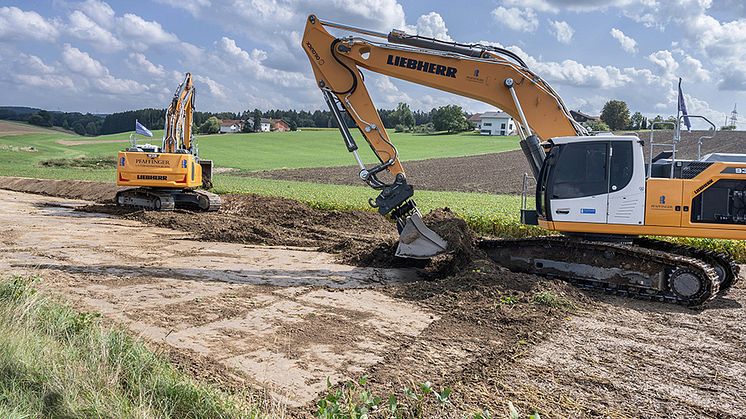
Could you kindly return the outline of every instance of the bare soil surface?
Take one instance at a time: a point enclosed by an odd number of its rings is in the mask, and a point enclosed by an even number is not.
[[[530,171],[522,151],[518,150],[508,152],[462,157],[409,161],[403,163],[410,184],[421,190],[473,192],[499,194],[521,194],[523,174]],[[353,165],[341,167],[301,169],[287,169],[245,173],[246,176],[274,179],[348,185],[364,185],[358,176],[359,168]],[[739,131],[721,131],[716,134],[715,138],[702,140],[702,155],[712,152],[729,153],[743,153],[746,148],[746,133]],[[713,135],[707,131],[682,132],[682,139],[677,148],[677,156],[682,159],[695,159],[697,155],[697,142],[700,137]],[[673,131],[655,131],[654,142],[671,142]],[[650,132],[639,132],[637,136],[649,143]],[[654,154],[663,151],[665,147],[655,147]],[[644,149],[647,156],[648,147]]]
[[[323,393],[327,376],[333,383],[368,375],[372,391],[385,397],[415,383],[430,381],[436,389],[453,388],[452,402],[443,409],[433,401],[425,403],[428,417],[461,417],[482,408],[503,416],[509,400],[525,412],[537,409],[546,417],[744,417],[746,374],[746,290],[742,284],[700,311],[583,292],[563,283],[507,271],[482,258],[465,223],[444,210],[428,214],[426,222],[450,242],[455,252],[437,258],[422,270],[365,267],[397,265],[391,259],[393,227],[372,213],[326,213],[290,201],[248,196],[227,198],[224,213],[211,214],[118,212],[112,207],[88,202],[0,191],[0,244],[0,267],[8,272],[41,274],[45,285],[87,309],[103,312],[107,318],[126,325],[169,354],[183,368],[226,387],[253,386],[289,406],[289,415],[304,416],[313,409],[314,400]],[[358,265],[339,264],[340,257],[318,251],[319,247],[339,255],[356,248],[357,254],[343,258]],[[557,304],[539,303],[538,293],[549,293]],[[96,185],[80,184],[81,190],[66,190],[70,195],[96,189]],[[112,213],[107,215],[71,209],[86,206]],[[391,228],[382,238],[376,230]],[[223,222],[229,227],[213,233]]]
[[[24,123],[19,122],[15,122],[0,120],[0,136],[13,135],[17,135],[37,133],[55,133],[52,129],[40,127]]]

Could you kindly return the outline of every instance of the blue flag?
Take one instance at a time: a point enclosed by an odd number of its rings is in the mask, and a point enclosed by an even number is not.
[[[682,80],[680,77],[678,87],[678,111],[684,116],[683,120],[686,127],[688,131],[691,131],[691,125],[686,106],[682,89],[681,86]]]
[[[136,127],[135,129],[136,133],[147,137],[153,137],[153,136],[152,132],[145,127],[136,120]]]

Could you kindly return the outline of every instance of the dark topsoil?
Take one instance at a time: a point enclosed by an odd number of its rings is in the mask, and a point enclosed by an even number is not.
[[[421,190],[473,192],[500,194],[521,194],[523,174],[530,171],[523,154],[520,150],[508,152],[471,156],[408,161],[403,163],[410,184]],[[271,179],[302,181],[330,184],[355,185],[364,185],[358,176],[358,166],[345,166],[326,168],[289,169],[245,173],[248,176]],[[742,153],[746,147],[746,136],[743,132],[723,131],[717,133],[716,138],[703,140],[702,151],[704,155],[711,152],[732,153]],[[702,136],[711,134],[704,131],[690,132],[683,132],[681,141],[677,149],[677,157],[684,159],[695,159],[697,154],[697,140]],[[654,142],[667,142],[672,138],[672,131],[655,131]],[[650,132],[639,132],[638,136],[648,144]],[[663,147],[656,147],[654,154],[662,151]],[[648,146],[645,150],[647,156]]]

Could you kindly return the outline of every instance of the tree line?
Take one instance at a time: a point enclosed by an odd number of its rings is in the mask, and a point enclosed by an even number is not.
[[[631,115],[626,102],[619,100],[611,100],[605,103],[600,116],[600,121],[589,121],[585,124],[592,130],[597,131],[623,130],[672,129],[676,121],[676,116],[662,117],[660,114],[650,120],[638,111]],[[729,127],[723,127],[720,129],[726,129]],[[664,124],[654,124],[656,123],[666,123]]]
[[[35,108],[7,107],[0,107],[0,119],[23,121],[35,125],[46,127],[59,127],[73,131],[80,135],[90,136],[112,134],[133,131],[136,120],[150,130],[163,129],[166,109],[148,108],[114,113],[106,115],[98,115],[87,113],[49,111]],[[227,112],[193,112],[193,122],[195,131],[202,133],[214,133],[219,131],[220,120],[239,120],[243,122],[245,132],[252,132],[254,127],[259,127],[262,118],[281,119],[287,123],[292,131],[301,128],[336,128],[335,120],[329,110],[300,111],[275,109],[264,111],[254,109],[237,113]],[[424,132],[443,131],[456,132],[473,128],[467,122],[468,115],[459,106],[450,105],[426,111],[412,111],[406,103],[400,103],[396,109],[378,109],[384,127],[401,131],[411,131]],[[343,119],[348,128],[355,128],[353,120],[344,112]]]

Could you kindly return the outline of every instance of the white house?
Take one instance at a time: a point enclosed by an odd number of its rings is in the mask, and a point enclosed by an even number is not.
[[[515,125],[511,116],[504,112],[486,112],[480,115],[480,120],[477,126],[481,135],[511,135],[515,129]]]
[[[242,128],[242,122],[238,120],[222,120],[220,124],[220,133],[236,133],[241,132]]]

